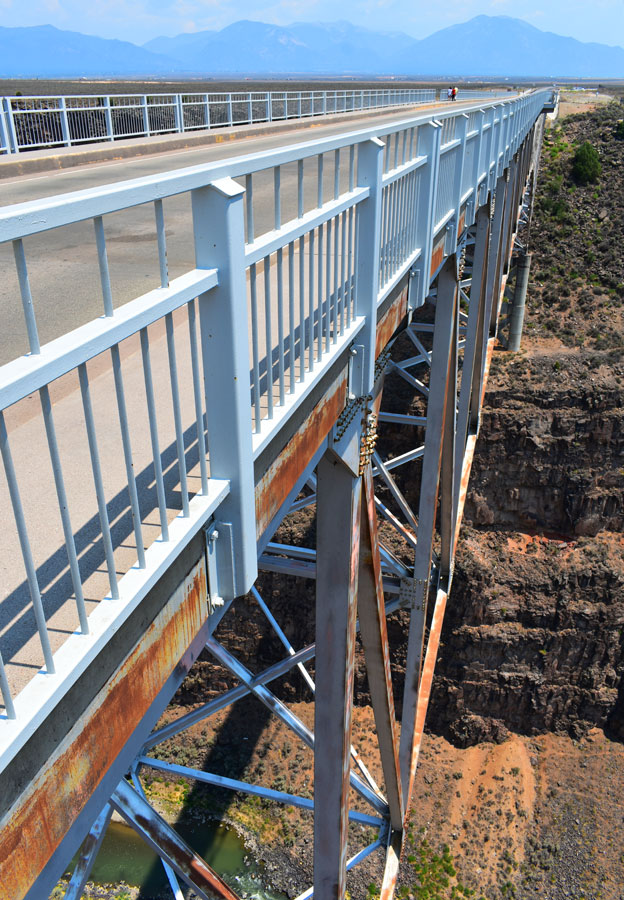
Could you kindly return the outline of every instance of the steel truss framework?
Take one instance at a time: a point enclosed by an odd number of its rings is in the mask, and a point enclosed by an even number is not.
[[[448,202],[456,202],[434,246],[435,181],[444,128],[435,121],[424,133],[428,156],[429,218],[416,236],[421,248],[398,271],[387,299],[403,311],[381,343],[370,314],[348,345],[351,349],[350,381],[357,386],[338,407],[330,430],[297,478],[289,499],[264,527],[257,568],[316,580],[316,642],[304,648],[294,648],[256,586],[248,599],[259,606],[286,651],[282,659],[256,675],[214,638],[214,629],[238,593],[235,585],[225,586],[226,603],[219,595],[214,556],[224,545],[211,514],[221,500],[207,493],[207,559],[210,630],[197,632],[211,656],[237,679],[238,685],[140,741],[128,774],[115,784],[88,835],[65,896],[69,900],[80,899],[113,809],[117,811],[160,856],[174,897],[181,900],[183,882],[205,899],[237,896],[149,805],[138,776],[145,767],[307,810],[314,816],[314,884],[297,899],[344,900],[347,872],[376,850],[386,854],[381,900],[393,897],[446,605],[452,582],[454,557],[480,418],[480,410],[519,213],[534,158],[535,119],[530,120],[516,149],[505,157],[512,116],[498,118],[500,151],[494,145],[494,113],[489,134],[482,125],[473,166],[478,182],[466,195],[463,181],[468,116],[457,126],[461,137],[447,137],[458,172],[447,171]],[[160,760],[157,747],[164,741],[251,694],[314,752],[314,800]],[[381,223],[382,143],[375,136],[358,147],[358,164],[366,176],[354,190],[351,152],[349,199],[362,194],[356,232],[359,263],[355,313],[369,306],[378,316],[378,284],[384,284],[384,260],[403,239],[397,221],[409,205],[409,192],[392,196]],[[273,234],[246,249],[214,239],[220,260],[217,279],[213,255],[197,243],[198,268],[188,292],[214,291],[215,303],[208,325],[232,341],[212,349],[215,372],[227,371],[231,358],[247,357],[235,321],[247,312],[216,301],[245,295],[243,273],[248,262],[253,286],[256,262],[272,251]],[[383,776],[383,791],[372,777],[351,738],[355,642],[358,631],[365,657]],[[242,234],[241,191],[228,177],[213,189],[197,188],[193,209],[197,231],[211,215]],[[398,609],[409,610],[408,649],[400,726],[395,708],[386,617]],[[316,703],[313,732],[270,690],[272,681],[297,668]],[[317,547],[294,547],[271,539],[286,514],[315,505]],[[392,377],[402,379],[418,397],[417,414],[384,409],[384,383]],[[384,459],[376,447],[377,433],[387,424],[405,429],[412,448],[396,457]],[[344,309],[330,302],[316,316],[319,360],[333,320],[335,344]],[[236,436],[214,436],[210,445],[211,482],[219,480]],[[235,406],[241,432],[248,416],[242,384],[213,401],[222,417]],[[378,833],[371,844],[348,859],[349,822],[372,826]],[[380,518],[398,534],[408,552],[401,558],[379,538]],[[230,505],[244,507],[255,487],[250,483],[234,486]],[[394,172],[399,172],[414,148],[405,133],[400,164],[398,139],[394,145]],[[477,169],[487,144],[495,159],[482,177]],[[241,572],[251,570],[247,543],[239,552]],[[425,296],[434,321],[422,321],[418,311]],[[251,397],[260,395],[256,349]],[[369,810],[351,809],[351,788]],[[338,205],[340,173],[335,176],[336,217],[344,212]],[[393,356],[399,338],[413,349]],[[324,227],[309,216],[321,245]],[[418,501],[413,508],[406,498],[405,483]],[[383,486],[385,501],[375,494],[375,481]],[[276,195],[279,199],[279,163],[275,168]],[[314,681],[305,666],[315,659]],[[256,418],[261,441],[264,422]],[[279,356],[282,389],[284,358]],[[322,181],[322,159],[319,155],[319,185]],[[273,390],[265,391],[271,409]],[[424,168],[423,155],[413,165]],[[277,200],[276,228],[281,227]]]
[[[123,780],[92,828],[66,894],[66,900],[79,900],[113,808],[159,853],[174,897],[181,898],[180,881],[190,884],[201,898],[237,896],[148,805],[138,775],[145,768],[307,810],[314,816],[314,884],[296,899],[345,897],[347,872],[378,849],[387,854],[380,898],[390,900],[394,893],[404,830],[408,816],[446,604],[451,587],[455,553],[474,448],[479,429],[480,411],[517,218],[522,209],[528,155],[525,151],[498,180],[492,196],[477,211],[475,222],[440,269],[427,301],[435,308],[434,323],[409,322],[403,332],[414,346],[414,356],[394,361],[391,341],[378,363],[373,391],[346,437],[337,423],[332,444],[306,479],[308,493],[291,503],[291,512],[316,504],[317,544],[316,549],[269,542],[259,560],[259,569],[316,580],[316,643],[298,650],[293,647],[255,586],[249,599],[257,603],[288,655],[256,676],[211,636],[205,646],[241,684],[153,733],[138,755],[130,776],[135,791]],[[252,693],[314,753],[314,800],[158,759],[158,745]],[[382,792],[351,741],[355,636],[359,632],[365,657],[385,786]],[[407,673],[400,727],[395,712],[386,617],[401,608],[410,610]],[[297,668],[316,702],[314,734],[269,690],[270,682]],[[390,413],[383,411],[383,381],[393,371],[426,400],[426,416]],[[413,450],[384,461],[374,447],[377,423],[403,424],[415,437]],[[378,515],[387,520],[414,552],[413,566],[406,566],[379,540]],[[410,464],[420,482],[418,511],[409,507],[392,472]],[[348,822],[370,825],[378,830],[375,841],[348,859]],[[394,502],[396,513],[375,496],[374,479],[383,482]],[[371,807],[368,814],[349,809],[350,787]],[[316,684],[304,664],[315,658]]]

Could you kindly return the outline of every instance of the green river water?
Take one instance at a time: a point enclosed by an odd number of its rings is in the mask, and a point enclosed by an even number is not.
[[[268,890],[263,883],[263,874],[260,867],[251,858],[235,830],[214,821],[191,825],[176,825],[176,830],[230,885],[245,900],[286,900],[285,895]],[[90,880],[101,884],[115,884],[122,881],[130,885],[141,887],[141,898],[147,900],[160,894],[168,884],[163,868],[156,854],[125,824],[113,821],[109,826],[91,874]]]

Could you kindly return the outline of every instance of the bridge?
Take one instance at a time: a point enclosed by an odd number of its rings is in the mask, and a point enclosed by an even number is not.
[[[527,270],[521,230],[527,223],[545,116],[558,98],[548,89],[400,112],[299,142],[0,208],[0,248],[6,269],[0,385],[1,504],[4,511],[0,746],[0,884],[5,898],[47,898],[74,853],[83,849],[65,897],[79,898],[114,809],[159,853],[175,898],[185,882],[202,898],[237,896],[151,807],[138,776],[147,767],[309,810],[314,819],[314,882],[302,898],[344,898],[346,872],[373,852],[385,855],[381,897],[393,896],[476,437],[482,399],[507,279],[518,268],[512,326],[517,342]],[[157,757],[161,742],[247,696],[253,696],[314,752],[314,799],[169,763]],[[295,649],[255,585],[260,570],[315,580],[316,643]],[[216,628],[243,595],[261,609],[284,647],[283,659],[254,673],[214,637]],[[233,687],[164,728],[153,729],[202,650],[237,680]],[[365,654],[384,788],[376,784],[351,738],[355,640],[358,633]],[[409,641],[400,725],[395,709],[385,616],[399,609],[409,610]],[[316,702],[313,732],[270,690],[272,681],[298,668]],[[316,509],[316,547],[293,546],[274,539],[287,515],[307,507]],[[389,410],[383,383],[397,377],[416,399],[407,411]],[[391,459],[376,448],[389,426],[402,429],[410,448]],[[348,859],[349,822],[374,827],[375,841]],[[145,250],[127,257],[137,240]]]

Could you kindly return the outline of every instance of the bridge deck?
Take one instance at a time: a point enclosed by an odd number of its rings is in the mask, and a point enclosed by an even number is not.
[[[0,752],[7,789],[0,812],[9,896],[50,886],[129,766],[169,698],[233,598],[250,589],[267,543],[322,456],[330,451],[352,475],[337,476],[341,491],[360,490],[372,461],[405,515],[381,509],[411,542],[418,523],[415,569],[405,570],[382,547],[376,599],[383,604],[380,585],[417,611],[416,597],[430,579],[438,486],[441,498],[441,557],[434,566],[437,591],[435,622],[420,689],[424,692],[452,571],[452,560],[487,359],[522,193],[533,159],[533,129],[548,92],[536,92],[508,100],[389,121],[346,135],[327,134],[311,142],[0,209],[0,241],[12,241],[16,262],[14,287],[25,314],[11,309],[4,346],[34,351],[0,368],[1,441],[5,480],[0,483],[0,504],[13,507],[19,527],[4,556],[2,640],[5,716],[0,722]],[[410,330],[417,354],[397,369],[428,401],[426,442],[412,456],[423,460],[419,516],[411,513],[366,436],[379,407],[386,356],[375,370],[375,360],[428,295],[436,302],[436,324]],[[404,803],[407,809],[424,693],[406,690],[401,755]],[[31,828],[33,815],[46,821],[46,841],[31,858],[5,843]],[[272,565],[325,578],[326,559],[278,553]],[[458,283],[459,257],[468,247],[468,278]],[[77,629],[81,603],[83,593],[90,634]],[[466,377],[458,393],[457,354],[462,349]],[[424,625],[424,613],[412,615],[414,632]],[[213,522],[217,538],[208,542],[203,530]],[[414,378],[412,366],[422,366],[431,376]],[[71,771],[59,796],[58,777]],[[42,250],[52,240],[54,262]],[[22,556],[30,577],[18,575]],[[413,654],[421,639],[409,637]]]

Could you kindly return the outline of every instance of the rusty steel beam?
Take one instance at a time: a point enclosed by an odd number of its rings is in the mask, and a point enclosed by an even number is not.
[[[55,863],[52,872],[48,865],[65,839],[68,832],[122,753],[172,673],[180,664],[207,618],[205,566],[203,560],[192,570],[135,645],[133,649],[83,714],[78,728],[74,728],[58,745],[36,777],[30,783],[0,823],[0,879],[3,900],[22,900],[33,889],[33,900],[47,895],[38,879],[44,877],[47,893],[62,873],[67,860]]]
[[[344,900],[346,882],[351,731],[357,606],[361,503],[361,479],[331,450],[322,457],[317,469],[317,535],[315,707],[314,818],[314,895],[325,900]]]
[[[386,850],[386,857],[382,882],[380,893],[380,900],[392,900],[396,887],[402,848],[402,833],[393,831],[390,834]]]
[[[317,450],[344,408],[347,398],[348,382],[346,370],[343,370],[336,381],[318,401],[309,415],[264,472],[255,486],[256,530],[257,540],[261,538],[281,508]]]
[[[443,585],[449,591],[452,575],[452,559],[454,548],[454,485],[461,475],[461,467],[456,472],[455,463],[456,419],[457,399],[459,319],[459,303],[455,302],[453,312],[447,371],[447,388],[444,411],[442,454],[440,468],[440,545],[438,583]]]
[[[87,881],[101,845],[113,811],[111,806],[107,803],[95,822],[80,849],[80,856],[71,877],[70,882],[62,900],[81,900],[83,889]]]
[[[439,648],[441,633],[448,595],[444,590],[438,590],[433,612],[417,698],[417,704],[412,736],[411,757],[409,762],[408,783],[413,785],[423,738],[426,715],[429,703],[437,653]],[[410,808],[409,802],[406,806],[405,828],[407,827]]]
[[[481,387],[484,364],[483,346],[487,339],[485,313],[485,289],[487,274],[487,252],[490,235],[490,210],[487,204],[478,209],[476,216],[476,229],[469,308],[463,359],[461,383],[457,419],[456,449],[455,468],[457,473],[461,472],[468,434],[477,434],[479,424]],[[455,484],[455,519],[458,513],[459,495],[461,487],[459,478]]]
[[[382,578],[372,473],[370,463],[365,468],[363,479],[363,494],[358,585],[358,614],[361,640],[364,652],[386,789],[392,828],[401,831],[403,820],[403,807],[398,753],[399,743],[399,733],[395,713]]]
[[[240,898],[206,862],[194,852],[169,824],[153,809],[147,801],[123,779],[111,797],[110,803],[147,844],[189,885],[202,900],[214,900],[214,895],[225,900],[240,900]]]
[[[493,263],[488,272],[489,331],[490,336],[496,336],[497,323],[500,304],[501,287],[505,265],[506,249],[505,224],[508,211],[508,183],[504,174],[498,178],[495,191],[495,206],[490,247],[490,253],[493,258]]]
[[[407,314],[408,294],[408,288],[405,287],[378,319],[375,341],[376,346],[375,353],[375,358],[377,358],[403,323]]]
[[[456,255],[447,258],[439,274],[430,381],[431,388],[428,401],[425,447],[420,485],[417,543],[414,560],[414,573],[411,597],[411,608],[401,729],[400,760],[404,808],[408,811],[412,787],[411,764],[414,742],[414,726],[417,710],[426,615],[426,608],[432,561],[433,543],[443,454],[445,429],[450,415],[455,415],[456,374],[451,374],[451,360],[454,354],[453,345],[457,340],[458,290]],[[452,461],[454,452],[449,448]]]

